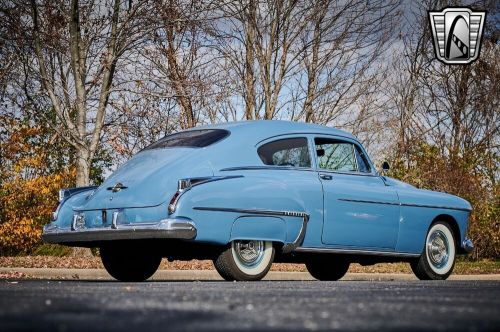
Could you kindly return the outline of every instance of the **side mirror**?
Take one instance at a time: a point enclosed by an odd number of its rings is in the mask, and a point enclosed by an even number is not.
[[[390,170],[390,166],[388,162],[386,161],[384,161],[382,165],[382,172],[385,173]]]

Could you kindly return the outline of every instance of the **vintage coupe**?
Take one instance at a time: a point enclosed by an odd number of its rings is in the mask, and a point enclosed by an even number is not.
[[[452,195],[420,189],[379,174],[359,141],[352,134],[323,126],[283,121],[248,121],[195,128],[166,136],[138,153],[115,172],[100,187],[82,187],[60,190],[60,206],[53,212],[53,221],[44,227],[43,238],[45,242],[72,246],[99,247],[104,266],[114,278],[124,281],[142,281],[148,279],[157,269],[163,256],[171,260],[212,259],[219,274],[226,280],[258,280],[264,277],[274,262],[305,263],[309,272],[318,280],[338,280],[345,274],[351,262],[358,262],[364,265],[381,262],[408,261],[419,279],[446,279],[452,272],[457,254],[471,252],[473,245],[466,235],[471,207],[467,201]]]

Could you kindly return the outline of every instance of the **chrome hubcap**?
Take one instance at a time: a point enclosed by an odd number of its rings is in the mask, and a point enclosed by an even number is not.
[[[264,241],[233,241],[233,251],[235,252],[236,256],[241,263],[249,267],[257,265],[261,261],[264,254]]]
[[[447,264],[449,257],[449,245],[446,237],[444,233],[438,230],[432,233],[429,237],[427,244],[427,254],[430,259],[431,263],[437,268],[441,268]]]

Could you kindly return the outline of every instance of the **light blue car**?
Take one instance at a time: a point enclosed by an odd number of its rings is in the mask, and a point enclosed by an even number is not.
[[[359,141],[349,133],[324,126],[284,121],[248,121],[195,128],[167,136],[138,153],[115,172],[100,186],[65,189],[60,190],[60,203],[53,215],[53,221],[44,227],[43,238],[45,242],[72,246],[99,247],[104,266],[114,278],[124,281],[142,281],[148,279],[157,269],[163,256],[171,260],[210,259],[225,280],[261,280],[274,262],[305,263],[309,272],[318,280],[338,280],[346,273],[351,262],[369,264],[398,261],[408,262],[419,279],[446,279],[452,272],[457,254],[468,253],[474,247],[466,235],[471,206],[467,201],[453,195],[420,189],[379,174]]]

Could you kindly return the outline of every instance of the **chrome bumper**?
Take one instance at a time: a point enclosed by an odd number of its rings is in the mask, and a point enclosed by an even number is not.
[[[464,251],[464,252],[468,254],[472,252],[474,248],[474,246],[472,240],[467,237],[463,240],[462,244],[462,248]]]
[[[192,239],[196,237],[197,231],[194,222],[175,219],[167,219],[154,223],[141,223],[119,224],[115,226],[108,227],[88,228],[60,228],[54,225],[46,225],[43,231],[42,240],[47,243],[57,243],[61,244],[68,243],[95,242],[103,241],[120,240],[155,239]]]

